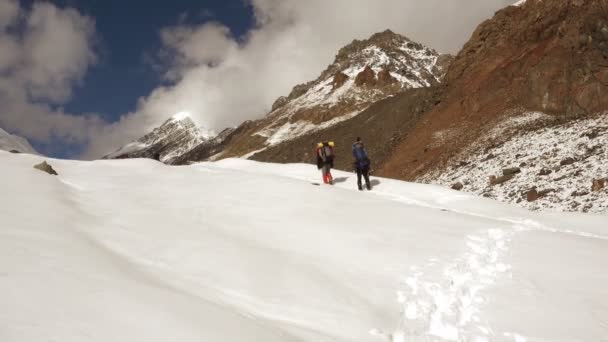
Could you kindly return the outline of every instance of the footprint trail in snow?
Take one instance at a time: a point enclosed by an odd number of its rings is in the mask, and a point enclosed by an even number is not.
[[[397,293],[401,308],[401,317],[398,330],[390,335],[377,330],[370,331],[372,334],[392,342],[419,341],[469,341],[482,342],[495,340],[496,334],[480,314],[483,307],[487,302],[483,294],[484,289],[496,283],[499,277],[509,276],[511,266],[503,261],[515,230],[491,229],[480,234],[468,236],[466,241],[467,251],[440,271],[441,277],[436,276],[441,260],[432,259],[422,267],[412,267],[410,276],[403,279],[403,289]]]

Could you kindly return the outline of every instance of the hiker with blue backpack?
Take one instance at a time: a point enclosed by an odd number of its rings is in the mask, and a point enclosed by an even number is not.
[[[362,141],[360,137],[357,137],[355,142],[352,147],[352,152],[355,159],[354,166],[356,173],[357,173],[358,185],[359,190],[363,190],[362,176],[365,180],[367,190],[371,190],[371,184],[369,178],[369,173],[371,165],[371,162],[367,154],[367,152]]]

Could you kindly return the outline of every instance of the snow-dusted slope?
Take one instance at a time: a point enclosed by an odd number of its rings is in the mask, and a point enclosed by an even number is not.
[[[12,135],[0,128],[0,150],[9,151],[17,151],[23,153],[38,154],[34,148],[30,144],[26,139],[15,135]]]
[[[478,143],[474,144],[478,150],[465,152],[459,159],[465,161],[464,165],[456,165],[438,174],[430,175],[423,180],[449,186],[457,182],[463,184],[463,190],[535,210],[548,209],[562,211],[578,211],[608,214],[608,131],[608,113],[591,118],[558,125],[551,124],[552,117],[541,113],[528,113],[521,116],[514,117],[499,125]],[[491,185],[488,177],[492,175],[502,176],[502,169],[519,168],[521,172],[502,184]],[[520,129],[526,124],[547,121],[546,127],[532,130]],[[501,136],[511,137],[489,149],[486,140]],[[509,130],[520,130],[513,134]],[[529,197],[532,192],[536,195]]]
[[[159,127],[143,137],[124,146],[103,158],[110,159],[137,158],[152,158],[156,154],[160,155],[160,160],[169,163],[174,159],[186,153],[201,144],[212,140],[215,134],[197,126],[187,112],[180,112],[170,118]]]
[[[234,159],[185,167],[171,167],[149,160],[79,162],[49,160],[61,176],[54,177],[30,168],[41,158],[0,152],[0,187],[7,196],[0,196],[0,340],[9,342],[49,340],[66,341],[410,341],[600,341],[608,335],[608,237],[604,216],[541,214],[433,186],[378,179],[373,192],[356,192],[353,174],[336,172],[336,187],[310,185],[320,177],[313,166],[263,164]]]

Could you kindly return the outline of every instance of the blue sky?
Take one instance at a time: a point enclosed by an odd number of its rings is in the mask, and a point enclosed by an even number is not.
[[[52,1],[56,6],[76,8],[81,14],[94,18],[98,41],[95,46],[100,60],[89,69],[82,83],[75,87],[72,100],[63,106],[66,111],[72,113],[95,112],[109,122],[114,122],[123,114],[135,110],[137,99],[148,94],[163,82],[160,72],[145,60],[154,56],[161,47],[159,35],[160,29],[181,23],[192,25],[198,25],[210,21],[218,21],[229,27],[233,35],[238,38],[246,33],[254,25],[252,9],[244,0],[60,0]],[[75,155],[80,150],[78,146],[63,146],[59,149],[48,149],[47,143],[34,143],[39,150],[45,150],[59,157],[67,157]],[[21,2],[28,7],[32,1]],[[57,146],[57,140],[52,145]]]

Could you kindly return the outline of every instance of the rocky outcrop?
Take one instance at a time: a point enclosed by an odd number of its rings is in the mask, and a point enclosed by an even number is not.
[[[334,76],[332,86],[332,91],[334,91],[339,88],[343,86],[349,78],[350,77],[342,72],[337,72]]]
[[[385,68],[379,72],[377,76],[377,83],[380,87],[384,87],[392,85],[398,83],[397,79],[391,75],[390,71],[386,68]]]
[[[359,87],[368,86],[372,87],[376,85],[377,81],[376,77],[376,73],[374,71],[370,66],[366,66],[362,71],[358,73],[355,79],[355,85]]]
[[[41,163],[33,166],[36,169],[47,173],[51,175],[58,175],[58,173],[54,170],[52,166],[45,161]]]

